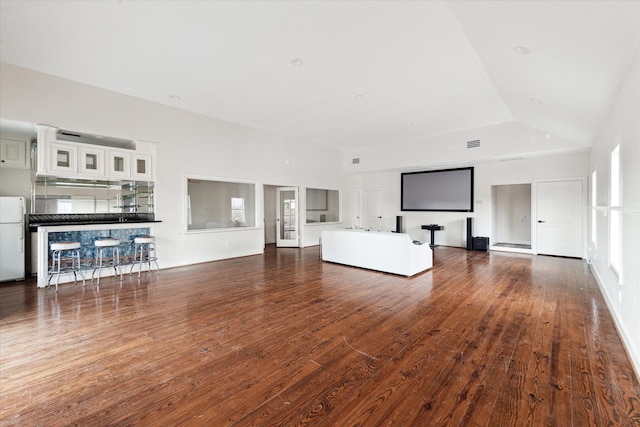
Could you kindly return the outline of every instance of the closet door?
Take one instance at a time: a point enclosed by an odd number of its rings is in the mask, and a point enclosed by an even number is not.
[[[569,180],[565,181],[539,182],[536,189],[537,195],[537,253],[581,258],[583,254],[583,212],[585,208],[583,198],[583,182],[579,180]]]
[[[367,190],[363,192],[363,226],[364,228],[378,231],[382,229],[383,210],[382,207],[382,190]]]

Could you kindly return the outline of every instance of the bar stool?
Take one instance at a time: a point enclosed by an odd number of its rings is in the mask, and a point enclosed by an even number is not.
[[[142,264],[147,263],[148,265],[148,271],[151,271],[151,262],[155,263],[157,274],[159,276],[159,267],[155,251],[155,236],[139,236],[134,239],[134,259],[131,265],[130,276],[132,275],[134,267],[139,265],[138,278],[140,278]]]
[[[120,275],[120,281],[123,280],[121,271],[119,272],[120,261],[119,256],[119,247],[120,241],[116,239],[107,238],[105,239],[100,239],[95,241],[94,244],[97,249],[96,258],[96,264],[92,274],[92,282],[97,269],[98,273],[97,278],[97,283],[99,286],[101,272],[102,268],[114,267],[115,276]],[[105,257],[105,251],[111,249],[111,257]]]
[[[54,274],[56,278],[55,284],[57,293],[60,275],[62,273],[74,272],[74,283],[77,283],[77,273],[81,275],[84,287],[85,285],[85,277],[83,273],[80,269],[80,254],[81,242],[57,242],[50,245],[52,253],[52,263],[47,284],[49,288]]]

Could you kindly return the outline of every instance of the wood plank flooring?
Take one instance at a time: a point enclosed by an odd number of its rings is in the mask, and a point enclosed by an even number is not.
[[[35,288],[35,281],[0,285],[0,426],[114,425],[188,426],[445,426],[640,426],[640,386],[588,266],[581,260],[494,252],[488,253],[445,247],[434,248],[434,269],[409,278],[321,262],[317,247],[302,249],[268,249],[261,255],[164,270],[160,276],[143,275],[141,281],[104,279],[99,287],[63,284],[58,291]]]

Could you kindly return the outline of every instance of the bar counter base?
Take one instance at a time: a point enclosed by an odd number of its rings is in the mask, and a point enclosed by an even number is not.
[[[37,230],[37,287],[44,288],[48,286],[50,252],[49,248],[50,243],[66,241],[76,241],[81,242],[81,259],[82,271],[89,281],[94,268],[96,247],[93,242],[98,239],[113,238],[120,240],[120,264],[127,267],[133,259],[133,242],[136,237],[147,235],[155,235],[155,228],[156,222],[142,223],[124,223],[73,225],[59,225],[39,226]],[[59,283],[74,282],[74,274],[61,274]],[[113,269],[103,269],[101,277],[113,276]]]

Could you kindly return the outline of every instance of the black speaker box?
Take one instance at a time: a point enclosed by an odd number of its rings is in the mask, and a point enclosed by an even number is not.
[[[473,240],[473,247],[475,250],[484,251],[488,251],[489,249],[489,237],[474,237]]]
[[[396,216],[396,233],[403,233],[403,217],[401,216]]]
[[[467,250],[473,250],[474,248],[473,235],[473,229],[472,231],[473,225],[473,218],[471,217],[467,217],[466,227],[467,231],[466,235],[467,237]]]

